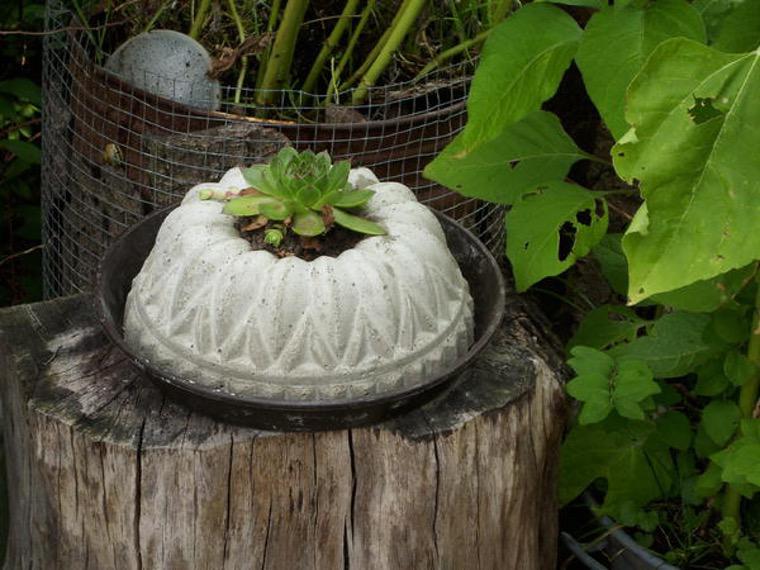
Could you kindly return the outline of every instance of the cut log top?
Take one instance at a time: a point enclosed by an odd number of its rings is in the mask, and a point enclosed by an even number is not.
[[[493,341],[460,381],[426,406],[379,425],[342,431],[293,434],[266,432],[219,423],[171,402],[137,371],[102,333],[87,295],[0,310],[0,367],[12,519],[6,568],[468,568],[549,568],[553,565],[556,517],[553,491],[557,448],[564,418],[559,352],[542,331],[545,325],[532,306],[516,296],[508,298],[505,322]]]

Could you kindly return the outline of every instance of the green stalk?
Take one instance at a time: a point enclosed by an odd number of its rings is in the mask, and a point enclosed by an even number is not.
[[[393,29],[397,26],[399,20],[409,4],[412,0],[404,0],[389,26],[382,35],[359,68],[341,85],[341,89],[345,89],[351,86],[363,76],[374,62],[381,51],[387,42]]]
[[[742,385],[739,396],[739,407],[742,419],[751,419],[760,393],[760,372],[757,372]],[[760,370],[760,278],[758,278],[758,289],[756,298],[750,338],[747,351],[747,359],[755,365],[756,370]],[[741,494],[733,486],[728,486],[725,492],[722,511],[724,520],[733,519],[741,529]]]
[[[324,104],[328,103],[333,93],[335,92],[340,81],[340,77],[345,67],[348,63],[360,36],[375,6],[375,0],[369,0],[366,5],[361,14],[359,21],[352,34],[345,50],[337,66],[333,71]]]
[[[260,63],[257,70],[256,89],[261,87],[266,69],[266,64],[271,53],[271,46],[268,45],[260,57]],[[274,0],[272,4],[266,30],[267,33],[272,33],[276,26],[279,15],[281,4],[281,0]]]
[[[492,25],[496,25],[502,21],[513,6],[513,0],[503,0],[493,13]]]
[[[331,33],[325,41],[312,66],[303,85],[302,90],[307,93],[311,93],[315,86],[323,69],[324,63],[332,52],[337,46],[356,10],[359,0],[347,0],[342,12]]]
[[[283,13],[283,18],[277,32],[271,54],[266,64],[266,69],[261,86],[261,90],[257,95],[256,103],[263,106],[271,104],[274,90],[282,88],[287,81],[299,32],[310,0],[288,0]]]
[[[238,32],[239,40],[241,44],[246,41],[246,34],[245,29],[236,7],[236,0],[228,0],[230,14],[236,26]],[[244,55],[241,59],[241,68],[238,76],[234,98],[235,105],[240,102],[242,89],[247,71],[248,65],[248,57]]]
[[[198,10],[192,22],[190,31],[189,32],[189,36],[197,40],[203,27],[205,20],[211,4],[211,0],[201,0]]]
[[[474,37],[448,49],[443,51],[434,58],[415,76],[415,80],[419,79],[432,71],[448,60],[465,51],[483,42],[488,36],[491,30],[491,28],[482,32]]]
[[[356,105],[363,103],[368,93],[369,88],[373,86],[379,77],[389,64],[395,52],[413,25],[426,3],[426,0],[410,0],[398,20],[397,25],[393,27],[386,43],[376,59],[362,78],[359,85],[352,95],[352,104]]]

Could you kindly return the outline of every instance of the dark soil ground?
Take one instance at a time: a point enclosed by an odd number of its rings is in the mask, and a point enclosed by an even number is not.
[[[339,226],[332,226],[326,234],[309,238],[297,235],[291,230],[285,230],[283,239],[278,247],[265,242],[264,238],[266,229],[273,227],[271,222],[265,226],[246,231],[246,227],[257,226],[255,217],[241,217],[236,222],[236,226],[242,237],[246,239],[254,250],[266,250],[280,257],[296,256],[306,261],[311,261],[322,256],[336,257],[346,250],[351,249],[368,236],[345,229]]]

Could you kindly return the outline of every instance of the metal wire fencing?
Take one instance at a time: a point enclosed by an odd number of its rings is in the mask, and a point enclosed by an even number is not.
[[[399,181],[412,188],[420,201],[450,215],[475,232],[495,253],[501,250],[503,239],[502,208],[460,196],[422,177],[423,168],[465,125],[469,74],[465,66],[447,66],[427,76],[423,82],[398,83],[371,88],[365,104],[350,106],[350,93],[335,96],[327,103],[324,98],[294,91],[274,92],[278,117],[293,117],[289,120],[270,118],[271,109],[256,106],[256,90],[222,86],[219,110],[209,110],[213,105],[190,107],[133,87],[97,65],[91,40],[61,0],[49,0],[45,23],[49,32],[44,41],[43,82],[43,155],[42,196],[44,253],[43,258],[43,287],[47,298],[89,290],[102,254],[115,237],[155,209],[176,203],[193,184],[217,180],[228,168],[262,161],[288,143],[299,149],[327,150],[335,159],[350,159],[353,166],[369,166],[381,180]],[[166,77],[146,77],[146,81],[161,82],[165,94],[167,82],[179,92],[194,88]]]

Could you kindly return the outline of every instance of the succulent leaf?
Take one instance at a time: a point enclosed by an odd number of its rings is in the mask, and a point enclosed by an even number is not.
[[[261,203],[259,208],[262,215],[272,220],[282,221],[292,215],[293,211],[286,202],[271,198],[270,199]]]
[[[373,235],[385,234],[384,229],[373,222],[334,208],[357,208],[365,205],[374,193],[370,189],[354,190],[348,180],[351,164],[347,161],[339,161],[332,165],[329,153],[323,151],[317,154],[309,150],[299,153],[291,147],[285,147],[266,165],[256,165],[243,171],[246,180],[260,195],[241,196],[230,201],[224,211],[229,214],[241,216],[261,215],[270,220],[281,221],[293,217],[293,231],[304,236],[315,236],[325,232],[332,225],[333,215],[325,216],[324,209],[328,207],[334,210],[334,222],[355,232]]]
[[[264,239],[265,243],[278,248],[284,238],[284,233],[281,229],[277,228],[270,228],[265,230]]]
[[[243,176],[247,183],[253,188],[264,194],[273,195],[278,195],[277,190],[272,181],[268,175],[268,169],[267,165],[256,165],[242,170]]]
[[[303,204],[304,206],[311,207],[317,202],[319,201],[322,196],[322,192],[314,185],[306,185],[299,190],[296,196],[297,200]]]
[[[273,198],[266,196],[244,196],[240,197],[234,198],[223,207],[223,213],[226,214],[236,216],[253,216],[259,214],[262,201],[273,200]]]
[[[326,227],[322,218],[320,215],[312,211],[301,214],[296,214],[293,219],[293,223],[292,228],[295,233],[304,236],[311,237],[319,235],[325,232]]]
[[[333,214],[336,224],[348,229],[361,233],[371,235],[385,235],[386,231],[378,224],[367,219],[355,215],[349,214],[338,208],[333,208]]]
[[[336,198],[331,200],[331,204],[336,207],[343,208],[352,208],[362,206],[368,202],[370,198],[374,195],[374,191],[365,189],[361,190],[344,191],[337,193]]]

